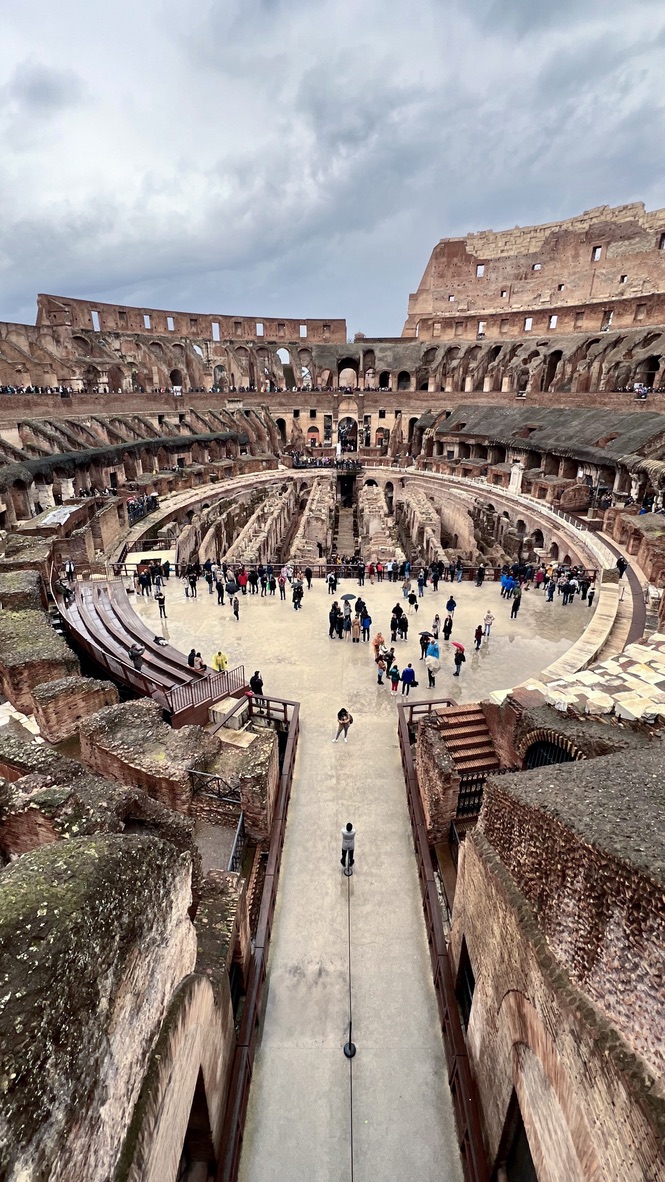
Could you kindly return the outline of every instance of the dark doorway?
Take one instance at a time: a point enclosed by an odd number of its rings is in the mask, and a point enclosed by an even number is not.
[[[513,1090],[508,1109],[498,1154],[496,1167],[493,1177],[493,1182],[498,1182],[499,1177],[507,1182],[539,1182],[527,1137],[520,1108],[515,1091]]]
[[[338,426],[338,439],[341,446],[342,452],[355,452],[357,449],[357,442],[358,426],[357,421],[349,416],[340,419]]]
[[[187,1130],[185,1135],[177,1177],[177,1182],[206,1182],[215,1178],[217,1166],[202,1071],[199,1069]]]
[[[539,740],[528,747],[524,759],[524,770],[530,770],[543,766],[572,762],[574,758],[566,749],[555,742],[548,740]]]
[[[338,499],[343,507],[350,508],[353,506],[355,491],[355,475],[346,474],[338,476]]]

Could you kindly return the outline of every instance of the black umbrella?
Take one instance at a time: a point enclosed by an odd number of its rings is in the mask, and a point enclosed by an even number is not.
[[[238,585],[235,581],[231,580],[226,583],[226,591],[230,594],[235,594],[238,590]]]
[[[423,631],[419,633],[420,637],[426,637],[428,638],[432,636],[432,633],[428,631]]]
[[[353,600],[357,598],[355,594],[348,593],[346,594],[341,596],[341,600],[346,601]]]

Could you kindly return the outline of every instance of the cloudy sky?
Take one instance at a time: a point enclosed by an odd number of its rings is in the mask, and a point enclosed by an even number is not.
[[[600,204],[644,200],[648,208],[665,207],[665,0],[319,0],[117,0],[110,6],[83,0],[0,0],[0,319],[34,322],[37,291],[174,309],[255,315],[347,317],[349,334],[398,335],[405,319],[408,293],[415,289],[435,241],[444,236],[555,219]]]

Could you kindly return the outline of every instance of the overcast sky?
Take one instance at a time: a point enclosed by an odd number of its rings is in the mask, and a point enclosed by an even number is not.
[[[37,291],[133,304],[205,312],[347,318],[349,334],[400,335],[410,292],[416,288],[432,248],[440,237],[556,219],[599,204],[644,200],[648,208],[665,207],[665,0],[229,0],[116,0],[109,6],[85,0],[0,0],[0,319],[34,322]]]

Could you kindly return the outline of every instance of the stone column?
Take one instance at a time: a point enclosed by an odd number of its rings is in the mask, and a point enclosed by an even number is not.
[[[75,494],[74,489],[74,481],[72,478],[62,477],[60,482],[61,484],[61,493],[63,501],[74,499]]]
[[[521,464],[515,462],[512,467],[510,476],[509,491],[516,493],[521,492],[523,474],[524,470]]]

